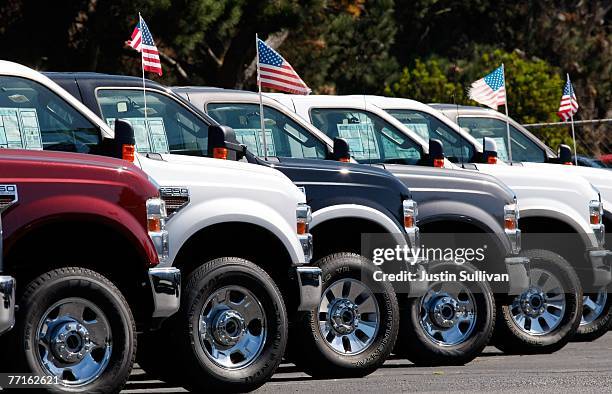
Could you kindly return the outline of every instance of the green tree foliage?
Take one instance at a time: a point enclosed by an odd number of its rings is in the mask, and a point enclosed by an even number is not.
[[[0,3],[0,47],[4,59],[16,61],[41,70],[68,71],[95,71],[140,76],[140,56],[123,45],[133,29],[140,11],[150,27],[160,51],[164,72],[164,77],[150,76],[168,84],[191,84],[254,89],[255,32],[279,50],[315,92],[340,94],[365,93],[409,96],[424,101],[466,102],[465,88],[504,61],[506,65],[511,116],[522,122],[554,121],[565,73],[571,74],[581,108],[577,119],[612,118],[612,29],[610,24],[611,0],[469,0],[113,0],[79,0],[61,1],[5,0]],[[581,127],[579,136],[584,141],[593,141],[588,150],[595,153],[612,151],[609,125]],[[561,139],[562,131],[542,133],[551,143]]]
[[[280,49],[292,66],[302,74],[306,82],[314,88],[315,92],[344,94],[355,93],[381,93],[388,77],[395,73],[398,67],[396,62],[389,52],[396,30],[393,18],[393,0],[340,0],[319,2],[320,7],[318,12],[313,12],[304,25],[290,35]]]

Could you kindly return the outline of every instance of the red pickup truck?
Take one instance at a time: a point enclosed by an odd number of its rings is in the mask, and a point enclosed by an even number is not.
[[[0,332],[9,331],[2,336],[0,368],[3,372],[28,373],[53,377],[53,385],[45,388],[55,391],[115,392],[120,390],[129,376],[134,361],[137,329],[155,328],[179,309],[180,271],[174,268],[161,268],[157,265],[168,256],[167,233],[165,229],[165,205],[159,197],[158,186],[139,169],[126,161],[98,156],[70,153],[2,149],[0,154],[0,210],[2,217],[4,250],[0,257]]]

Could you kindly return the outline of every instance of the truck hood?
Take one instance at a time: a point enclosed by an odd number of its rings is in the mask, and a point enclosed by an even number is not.
[[[385,164],[384,167],[396,175],[409,175],[414,179],[423,179],[419,183],[419,187],[429,184],[432,186],[442,186],[442,184],[452,185],[451,188],[471,189],[482,191],[486,188],[490,188],[497,190],[497,194],[507,203],[512,203],[516,194],[508,185],[495,177],[490,175],[474,171],[468,171],[457,169],[439,168],[435,168],[419,166],[410,166],[395,164]]]
[[[528,168],[536,168],[546,172],[555,171],[559,173],[559,176],[565,179],[565,175],[570,174],[579,176],[584,178],[599,190],[606,211],[612,212],[612,171],[603,169],[579,166],[572,166],[544,163],[536,163],[526,162],[522,164]]]
[[[140,169],[130,163],[123,160],[103,156],[82,154],[69,152],[51,151],[40,151],[17,149],[2,149],[0,152],[0,157],[4,159],[24,161],[61,163],[73,165],[76,167],[93,167],[113,169],[125,171],[126,170],[136,171],[141,173]]]
[[[238,161],[231,161],[202,157],[187,156],[170,154],[154,155],[150,156],[139,154],[138,159],[141,168],[163,186],[183,186],[187,187],[208,186],[226,187],[239,185],[243,192],[247,193],[251,190],[258,190],[262,189],[273,190],[286,196],[298,202],[305,202],[304,194],[294,185],[292,181],[279,171],[269,168]]]

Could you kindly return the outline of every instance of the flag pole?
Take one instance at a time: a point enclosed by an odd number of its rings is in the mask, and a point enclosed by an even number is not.
[[[268,154],[266,136],[265,131],[265,127],[263,107],[263,102],[261,84],[260,70],[259,55],[258,43],[259,39],[258,40],[258,35],[256,32],[256,44],[257,78],[258,87],[260,110],[260,123],[264,153],[264,160],[268,161]]]
[[[144,124],[145,132],[149,135],[147,115],[147,111],[146,90],[145,78],[144,57],[144,51],[141,44],[141,57],[142,79],[143,90],[144,110],[144,119],[145,117]],[[141,43],[142,41],[142,31],[143,27],[141,14],[139,11],[139,24],[141,32]]]
[[[512,155],[511,138],[509,121],[508,108],[507,91],[506,87],[505,66],[503,62],[502,64],[502,69],[504,80],[504,95],[505,103],[504,108],[505,106],[506,123],[507,129],[508,151],[509,159],[511,166],[513,162]]]
[[[570,113],[571,125],[572,134],[574,150],[575,165],[578,166],[577,155],[577,146],[575,134],[574,122],[573,113],[573,109],[571,109],[569,113]],[[572,98],[574,93],[573,91],[573,87],[570,80],[569,73],[566,74],[567,77],[567,81],[570,85],[570,107],[572,104]]]

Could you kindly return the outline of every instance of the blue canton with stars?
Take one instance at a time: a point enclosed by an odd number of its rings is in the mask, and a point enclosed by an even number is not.
[[[281,67],[284,63],[284,59],[276,52],[271,48],[265,44],[262,40],[258,39],[258,43],[259,59],[260,64],[265,64],[277,67]]]
[[[485,82],[493,91],[496,91],[505,85],[503,66],[501,66],[483,78]]]
[[[151,46],[155,46],[152,35],[151,34],[148,28],[148,27],[143,19],[140,20],[139,27],[141,31],[142,41],[143,46],[144,45]]]
[[[563,90],[563,96],[574,96],[574,93],[572,85],[570,81],[568,80],[567,80]]]

